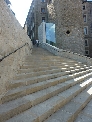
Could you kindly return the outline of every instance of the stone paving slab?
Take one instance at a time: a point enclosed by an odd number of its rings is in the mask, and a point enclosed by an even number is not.
[[[61,68],[57,68],[59,69],[54,69],[42,71],[36,72],[31,71],[31,69],[27,70],[28,69],[23,70],[21,69],[19,73],[18,71],[19,75],[21,73],[27,73],[32,72],[30,73],[35,73],[39,74],[40,73],[44,73],[45,74],[47,72],[51,73],[55,72],[53,73],[61,71],[60,72],[62,71]]]
[[[72,93],[71,91],[70,93],[65,99],[65,96],[63,96],[64,92],[59,94],[59,95],[49,99],[44,102],[39,104],[39,107],[37,104],[36,106],[31,108],[32,109],[25,111],[27,112],[28,111],[29,112],[30,111],[37,115],[38,116],[40,117],[38,117],[40,122],[41,122],[45,119],[50,115],[56,111],[62,106],[68,102],[69,101],[71,100],[67,98],[70,98],[71,95],[71,99],[72,99],[74,95],[74,90]],[[79,93],[78,91],[81,91],[80,89],[81,89],[81,87],[78,89],[76,90],[76,88],[75,89],[76,92],[77,91],[76,93],[75,96]],[[67,90],[65,92],[67,96],[67,92],[68,93],[70,92]],[[12,122],[13,118],[8,121]],[[24,113],[24,119],[26,117]],[[71,88],[69,90],[71,89],[72,92],[72,89],[73,88],[74,89],[73,87]],[[77,106],[76,106],[77,108],[79,107]],[[75,88],[76,86],[74,86]],[[27,100],[29,100],[28,98]],[[19,119],[18,121],[20,121]]]
[[[89,117],[85,115],[81,114],[80,114],[74,122],[92,122],[92,118]]]
[[[37,115],[33,113],[32,112],[32,111],[27,112],[29,111],[25,112],[27,113],[21,114],[16,118],[16,115],[12,120],[8,120],[5,122],[39,122],[39,118],[37,118]],[[26,117],[23,116],[27,115],[26,116]]]
[[[51,85],[55,85],[52,83],[50,86],[50,81],[49,83],[47,82],[48,85],[45,87],[45,84],[41,83],[32,84],[34,85],[32,86],[36,86],[34,87],[31,86],[33,85],[25,86],[23,88],[23,86],[20,88],[21,87],[11,90],[8,92],[7,93],[3,98],[2,96],[2,103],[4,103],[4,102],[12,100],[17,98],[18,96],[18,98],[28,94],[30,94],[34,92],[36,92],[43,89],[51,86]],[[61,77],[54,79],[51,80],[55,82],[54,80],[61,82],[64,82],[65,80],[70,80],[69,81],[66,81],[66,83],[71,84],[71,86],[75,85],[77,81],[78,82],[79,82],[83,80],[87,77],[89,77],[92,73],[90,73],[84,76],[85,77],[82,76],[78,78],[76,78],[72,80],[71,80],[68,79],[72,79],[73,78],[71,78],[64,76],[60,78]],[[38,86],[40,85],[38,84],[43,84],[43,87],[42,85]],[[55,83],[56,84],[59,82]],[[43,80],[45,80],[44,78]]]
[[[92,98],[91,100],[87,105],[82,111],[81,114],[80,112],[77,118],[77,120],[76,118],[74,122],[78,122],[82,121],[83,122],[87,121],[88,122],[92,122]]]
[[[88,106],[88,104],[83,110],[82,112],[83,114],[88,116],[92,118],[92,106]]]
[[[27,80],[31,81],[29,82],[29,84],[33,84],[34,83],[39,82],[39,80],[40,76],[36,76],[38,77],[34,77],[27,79],[29,78],[27,78],[23,80],[16,80],[11,83],[11,86],[9,86],[9,89],[13,88],[16,87],[14,88],[21,86],[27,85],[28,84]],[[86,71],[81,71],[77,73],[75,73],[71,75],[68,76],[72,77],[70,76],[74,77],[77,77],[90,72],[90,70],[84,70]],[[59,78],[62,74],[63,75],[71,73],[67,71],[65,72],[58,73],[60,74],[57,73],[56,76],[53,77],[57,77],[59,76]],[[47,77],[47,81],[48,80],[50,77]],[[50,76],[53,76],[53,74],[56,74],[54,73]],[[74,72],[75,72],[75,71],[74,70]],[[22,73],[22,75],[23,75],[23,74]],[[49,73],[49,75],[50,75],[50,74]],[[44,75],[43,76],[44,78]],[[32,79],[33,80],[31,80],[31,79]],[[58,76],[57,75],[58,74]],[[52,77],[51,77],[51,78],[52,78]]]
[[[21,80],[14,80],[14,81],[12,81],[10,88],[12,88],[13,87],[14,88],[14,85],[15,85],[15,87],[22,86],[23,83],[23,87],[24,85],[30,85],[30,84],[34,84],[35,83],[43,81],[44,80],[54,79],[55,77],[58,77],[58,76],[60,77],[60,76],[69,74],[69,72],[53,73],[54,74],[40,75],[40,76],[30,77],[31,78],[21,79]],[[16,84],[16,85],[15,85]]]
[[[27,78],[35,77],[45,75],[53,74],[57,73],[58,74],[62,74],[62,71],[58,72],[53,73],[55,72],[49,73],[50,72],[42,73],[23,73],[16,75],[14,79],[17,80]]]
[[[89,98],[89,96],[85,97],[85,100],[82,101],[81,103],[75,102],[74,99],[76,99],[82,95],[80,94],[86,94],[89,88],[90,89],[92,86],[92,85],[90,86],[86,89],[84,89],[86,90],[82,92],[71,101],[60,109],[59,111],[54,114],[45,121],[43,122],[53,122],[54,119],[61,122],[74,122],[75,116],[76,117],[80,111],[81,109],[82,111],[82,106],[84,102],[85,104],[85,101],[87,101]],[[84,122],[89,122],[87,121],[92,122],[89,120],[92,120],[92,119],[86,118],[86,121]],[[76,122],[82,122],[78,120],[81,118],[79,118],[75,121]],[[63,114],[63,116],[60,115]],[[92,97],[92,95],[91,97],[90,100]],[[84,99],[83,97],[81,98]],[[82,119],[84,120],[83,117]],[[70,113],[70,117],[69,115]]]
[[[32,93],[35,92],[44,88],[42,85],[40,87],[36,86],[36,87],[32,87],[32,85],[26,86],[20,88],[20,87],[13,90],[11,90],[9,92],[7,92],[7,94],[2,98],[2,102],[4,102],[4,101],[9,101],[9,100],[12,100],[18,97],[20,97],[28,94],[30,94]],[[81,79],[81,77],[77,78],[72,81],[72,80],[68,81],[69,84],[71,83],[71,84],[76,84],[76,81],[78,81],[79,82],[81,80],[81,81],[87,77],[89,77],[92,73],[90,73],[84,76],[84,77],[82,76],[83,78]],[[69,77],[63,76],[63,77],[61,77],[61,79],[58,78],[55,79],[58,80],[59,79],[59,81],[61,82],[62,80],[64,81],[69,79],[67,79]],[[40,83],[37,83],[38,86]],[[46,79],[43,79],[43,80],[46,80]],[[33,84],[33,85],[36,85],[36,84]],[[63,80],[65,78],[65,80]],[[63,77],[65,77],[63,78]],[[76,79],[78,79],[76,80]],[[74,81],[74,83],[73,82]],[[39,89],[37,90],[37,89]],[[55,76],[54,76],[55,77]],[[54,79],[53,80],[54,80]],[[66,83],[67,83],[67,82]],[[70,82],[70,83],[69,83]],[[44,84],[43,84],[44,85]],[[48,87],[49,87],[49,86]]]

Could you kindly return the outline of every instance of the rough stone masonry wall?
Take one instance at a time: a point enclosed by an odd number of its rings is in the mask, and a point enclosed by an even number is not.
[[[83,23],[82,6],[82,1],[80,0],[53,0],[53,2],[52,3],[48,5],[48,20],[55,23],[56,25],[56,44],[57,44],[56,46],[63,49],[74,52],[81,54],[85,55],[84,54],[84,45],[83,28]]]
[[[0,0],[0,59],[1,59],[5,56],[9,55],[10,53],[15,52],[13,51],[21,47],[22,46],[23,46],[21,49],[18,50],[14,53],[7,57],[3,60],[0,63],[0,95],[5,93],[8,89],[7,89],[11,81],[15,75],[15,74],[17,71],[20,65],[22,65],[23,60],[25,60],[25,56],[29,54],[30,50],[30,49],[32,46],[31,42],[29,38],[26,34],[26,33],[22,28],[20,24],[18,22],[15,17],[12,13],[10,9],[9,9],[4,1],[5,0]],[[26,43],[27,43],[26,45],[24,44]],[[26,46],[24,46],[22,45],[24,45]]]

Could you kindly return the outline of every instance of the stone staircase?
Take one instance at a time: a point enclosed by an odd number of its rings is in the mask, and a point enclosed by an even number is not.
[[[59,57],[60,56],[55,56],[47,51],[42,49],[38,47],[38,48],[34,47],[33,50],[32,55],[28,56],[26,56],[26,60],[25,61],[18,71],[13,81],[11,81],[11,84],[8,89],[9,89],[7,93],[4,95],[0,101],[0,122],[92,122],[92,68],[91,66],[89,67],[79,62],[65,58]]]

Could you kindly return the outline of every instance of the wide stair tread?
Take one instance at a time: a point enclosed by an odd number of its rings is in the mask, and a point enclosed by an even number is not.
[[[52,67],[51,69],[49,69],[45,67],[43,68],[43,69],[41,68],[41,70],[39,72],[37,71],[35,72],[35,71],[32,71],[29,73],[29,70],[24,70],[24,72],[23,73],[18,73],[18,74],[16,74],[16,76],[15,76],[14,80],[19,80],[21,78],[23,79],[23,78],[27,78],[32,76],[38,76],[38,75],[42,75],[42,74],[49,74],[49,73],[51,74],[51,73],[54,73],[54,72],[61,72],[61,71],[70,71],[70,72],[74,72],[75,70],[76,72],[80,71],[80,70],[83,71],[83,70],[86,70],[89,69],[89,67],[80,67],[80,68],[77,68],[72,66],[72,67],[61,67],[61,66],[59,67],[56,66],[56,67]],[[46,68],[45,70],[47,71],[44,71],[44,68]],[[90,70],[92,70],[90,69]],[[50,67],[49,68],[50,68]],[[31,69],[32,70],[32,69]],[[37,70],[38,70],[38,69]],[[23,70],[22,70],[23,71]]]
[[[72,65],[73,66],[68,67],[64,66],[66,67],[58,66],[54,66],[44,67],[40,67],[36,68],[38,67],[32,68],[30,70],[29,66],[28,68],[20,69],[19,68],[18,73],[23,73],[21,72],[25,73],[30,72],[35,72],[42,71],[49,70],[62,69],[62,71],[68,69],[69,70],[76,69],[78,72],[79,69],[83,70],[84,69],[88,69],[90,67],[84,66],[76,66],[76,67]]]
[[[29,66],[30,68],[37,67],[41,67],[54,66],[62,66],[66,67],[73,66],[80,67],[81,66],[85,67],[87,66],[79,63],[73,62],[70,63],[65,61],[64,62],[62,61],[63,62],[59,61],[52,61],[46,60],[48,61],[39,61],[39,63],[35,62],[24,62],[24,64],[20,67],[23,68],[21,67],[25,68]],[[43,62],[44,62],[44,63],[43,64]],[[67,63],[64,63],[65,62]]]
[[[83,64],[74,60],[69,59],[57,56],[54,55],[43,49],[39,47],[38,48],[34,47],[32,55],[26,56],[26,60],[22,62],[24,63],[23,64],[18,71],[13,81],[9,81],[12,83],[11,84],[8,88],[7,86],[8,92],[1,96],[0,99],[0,122],[72,122],[76,121],[75,117],[76,119],[77,115],[84,114],[80,111],[85,107],[87,107],[88,101],[89,103],[92,98],[92,67]],[[86,113],[87,117],[92,115]],[[81,120],[78,117],[78,122]],[[63,118],[62,120],[62,116],[64,116]]]
[[[14,87],[12,88],[17,87],[18,87],[27,85],[32,84],[39,82],[41,82],[45,80],[53,79],[59,77],[69,74],[71,73],[69,72],[56,72],[58,73],[48,74],[50,73],[38,76],[35,76],[31,77],[31,76],[28,78],[27,78],[20,80],[15,80],[11,82],[11,84],[10,88]],[[89,72],[89,71],[88,70],[88,72]],[[22,73],[22,75],[23,75],[23,74]]]
[[[87,88],[87,91],[91,86],[92,88],[92,79],[90,80],[89,78],[87,83],[87,80],[85,81],[86,83],[82,82],[83,86],[81,88],[80,84],[77,84],[69,89],[66,90],[60,93],[56,94],[56,96],[54,96],[43,102],[37,105],[33,106],[34,103],[35,105],[34,101],[32,105],[33,107],[28,110],[27,110],[24,112],[14,117],[7,121],[8,122],[25,122],[25,119],[27,119],[27,122],[41,122],[51,115],[66,104],[71,100],[73,101],[73,99],[71,98],[73,98],[77,95],[84,90],[83,94],[84,92],[84,96],[85,94],[86,89],[84,88]],[[28,96],[26,96],[27,100],[33,99]],[[82,104],[84,104],[85,100],[84,99],[84,103],[82,100]],[[87,99],[89,99],[88,97]],[[48,90],[47,91],[48,93]],[[34,99],[34,96],[33,97]]]
[[[77,117],[79,112],[81,112],[81,111],[88,103],[92,98],[92,85],[90,85],[90,86],[85,89],[85,90],[75,97],[67,104],[64,106],[57,112],[50,117],[45,121],[43,122],[55,122],[53,121],[60,122],[74,122],[75,118]],[[91,91],[91,94],[88,93],[88,91]],[[87,120],[86,122],[88,122]]]
[[[21,76],[21,78],[26,75],[28,76],[25,77],[25,79],[15,80],[12,81],[10,87],[9,85],[9,89],[10,89],[22,86],[35,83],[38,82],[42,82],[40,81],[52,79],[66,75],[69,75],[70,74],[78,76],[84,74],[88,73],[92,71],[92,69],[88,69],[84,71],[85,70],[81,70],[80,72],[80,69],[78,73],[74,73],[76,72],[76,70],[72,70],[72,74],[71,71],[66,70],[68,71],[62,71],[62,69],[58,69],[56,70],[50,70],[46,72],[43,72],[42,76],[40,73],[39,75],[40,72],[37,73],[37,75],[34,73],[32,73],[36,75],[34,76],[33,74],[33,78],[30,74],[29,72],[28,75],[27,74],[22,73],[17,76]],[[29,79],[28,77],[29,75]]]
[[[84,76],[80,76],[80,74],[75,73],[75,75],[69,75],[71,76],[68,75],[56,78],[48,80],[41,82],[26,86],[19,87],[15,89],[13,89],[7,92],[4,96],[3,98],[2,96],[2,103],[8,101],[12,100],[25,95],[30,94],[34,92],[36,92],[40,90],[45,89],[45,88],[53,86],[59,83],[60,82],[64,82],[64,81],[68,82],[66,81],[75,77],[76,78],[72,80],[76,81],[80,80],[78,81],[85,79],[83,78],[90,77],[92,74],[92,73],[85,74]],[[71,82],[76,83],[70,80],[70,84]],[[81,77],[78,77],[79,76]]]
[[[82,111],[81,113],[80,111],[80,113],[74,122],[92,122],[92,98],[91,100],[87,105]]]
[[[73,86],[83,81],[83,80],[88,77],[86,77],[82,79],[81,80],[81,76],[79,79],[75,79],[69,80],[63,83],[59,82],[57,85],[53,86],[52,86],[49,88],[43,90],[36,93],[31,94],[24,97],[16,100],[14,101],[12,101],[8,103],[2,104],[0,107],[1,112],[0,113],[2,113],[1,116],[3,115],[3,117],[8,113],[9,113],[9,117],[11,114],[11,117],[14,111],[18,112],[17,113],[27,109],[30,108],[30,107],[35,105],[46,100],[46,99],[50,99],[49,98],[54,96],[55,95],[56,95],[61,92],[66,90],[72,86]],[[86,82],[84,85],[85,87]],[[89,84],[91,82],[90,80]],[[15,107],[14,109],[12,108]],[[7,111],[8,109],[8,112]]]

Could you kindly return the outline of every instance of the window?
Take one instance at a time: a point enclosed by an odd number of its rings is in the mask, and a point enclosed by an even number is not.
[[[41,2],[45,2],[45,0],[41,0]]]
[[[86,8],[84,4],[83,6],[83,10],[87,9]]]
[[[34,21],[32,24],[32,29],[34,26]]]
[[[52,3],[52,0],[48,0],[48,4]]]
[[[32,36],[31,34],[31,38],[32,40]]]
[[[45,8],[41,8],[41,12],[44,13],[45,13]]]
[[[27,33],[28,37],[29,35],[29,30]]]
[[[85,15],[87,14],[83,15],[84,22],[87,22],[87,15]]]
[[[31,29],[32,31],[32,27],[31,25]]]
[[[89,56],[87,55],[89,55],[89,50],[85,50],[85,55]]]
[[[92,14],[92,10],[90,8],[90,14]]]
[[[88,33],[88,27],[84,27],[84,34],[87,35]]]
[[[33,33],[33,39],[34,37],[34,31]]]
[[[85,40],[85,46],[88,46],[88,40]]]
[[[45,21],[45,17],[42,17],[42,21],[44,22]]]

